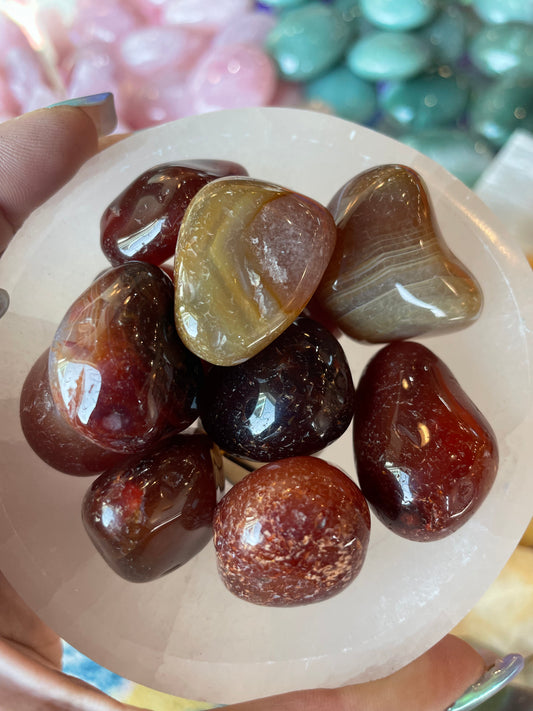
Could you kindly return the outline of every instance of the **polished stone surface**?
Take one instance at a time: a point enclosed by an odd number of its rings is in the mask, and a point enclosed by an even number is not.
[[[327,73],[307,83],[305,87],[305,95],[313,107],[322,108],[331,111],[340,117],[358,123],[368,123],[375,116],[377,108],[376,90],[374,84],[357,77],[347,66],[339,65]]]
[[[501,148],[510,137],[515,130],[533,131],[533,77],[514,77],[512,73],[496,80],[487,87],[476,92],[471,103],[470,123],[471,129],[475,131],[488,140],[497,148]]]
[[[223,581],[230,591],[242,599],[256,604],[283,607],[307,604],[324,600],[346,588],[358,575],[364,563],[370,535],[370,517],[368,506],[357,485],[341,470],[316,457],[293,457],[266,465],[251,473],[228,492],[217,506],[213,523],[218,569]]]
[[[352,420],[354,391],[350,368],[342,347],[328,329],[306,317],[300,317],[292,324],[272,343],[255,356],[242,364],[231,367],[213,367],[208,373],[199,398],[200,417],[207,433],[225,452],[259,461],[268,462],[290,456],[314,454],[341,436]]]
[[[176,333],[173,321],[173,290],[171,280],[158,267],[135,260],[107,270],[84,292],[76,299],[59,324],[50,348],[49,369],[50,389],[58,410],[72,427],[102,447],[125,453],[140,452],[157,440],[170,428],[178,432],[189,426],[197,417],[196,395],[202,372],[199,360],[183,346]]]
[[[434,541],[453,533],[468,521],[485,499],[493,484],[498,467],[498,449],[495,435],[490,425],[468,396],[446,365],[425,346],[412,342],[398,342],[381,349],[366,367],[357,386],[353,434],[358,479],[363,492],[373,510],[381,521],[394,533],[415,541]]]
[[[348,25],[336,9],[319,2],[311,2],[282,14],[277,25],[267,37],[266,47],[277,63],[281,77],[295,81],[306,81],[318,76],[332,67],[342,58],[350,36]]]
[[[464,327],[476,320],[482,305],[482,295],[475,280],[447,247],[433,218],[428,196],[420,176],[413,170],[401,165],[391,164],[376,167],[357,176],[343,186],[332,199],[329,206],[338,226],[338,238],[336,248],[316,295],[320,304],[342,330],[353,338],[370,342],[384,342],[412,337],[431,331],[442,331]]]
[[[113,266],[132,260],[139,260],[160,265],[174,255],[178,232],[187,206],[198,191],[211,180],[229,175],[247,175],[244,167],[228,161],[204,160],[192,160],[179,163],[169,163],[156,166],[146,171],[129,184],[106,208],[100,222],[101,248]]]
[[[398,0],[361,0],[361,8],[363,16],[373,25],[382,29],[396,31],[403,31],[417,28],[429,22],[435,15],[437,8],[436,0],[402,0],[398,3]]]
[[[489,142],[478,135],[459,128],[437,127],[406,134],[401,137],[402,142],[414,148],[440,164],[469,187],[473,187],[482,174],[489,166],[495,155],[495,149]]]
[[[469,86],[467,81],[462,77],[443,71],[424,75],[402,82],[388,83],[380,94],[379,102],[387,120],[396,128],[406,131],[423,129],[457,122],[465,112],[469,95]]]
[[[178,332],[188,348],[205,360],[216,365],[234,365],[255,355],[285,329],[305,307],[317,287],[332,253],[336,237],[336,229],[332,216],[325,207],[312,199],[282,187],[256,179],[235,177],[217,180],[204,187],[192,201],[182,223],[175,256],[175,316]]]
[[[156,579],[185,564],[210,542],[212,535],[212,520],[217,500],[217,482],[218,474],[210,440],[203,435],[180,435],[163,441],[149,454],[128,459],[126,463],[106,471],[94,481],[84,497],[82,505],[82,520],[89,537],[106,562],[118,575],[132,582],[145,582]]]
[[[408,79],[420,73],[429,66],[431,59],[431,54],[428,44],[414,33],[404,32],[383,32],[378,31],[368,33],[356,41],[346,53],[346,62],[350,69],[360,78],[372,81]]]
[[[512,72],[514,76],[533,77],[533,26],[516,23],[499,25],[482,27],[472,39],[469,46],[469,56],[472,62],[480,71],[489,76],[499,76]]]

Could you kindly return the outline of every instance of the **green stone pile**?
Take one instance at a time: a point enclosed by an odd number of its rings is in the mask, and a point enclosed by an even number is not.
[[[284,80],[303,84],[306,99],[310,106],[368,126],[409,144],[439,162],[471,187],[515,129],[533,130],[533,0],[478,0],[449,2],[434,0],[262,0],[261,5],[277,14],[277,24],[267,37],[266,46]]]

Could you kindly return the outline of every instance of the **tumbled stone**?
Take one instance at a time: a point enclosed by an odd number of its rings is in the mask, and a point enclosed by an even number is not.
[[[533,24],[533,3],[522,0],[472,0],[472,7],[482,20],[488,23],[498,23],[521,22],[528,24]]]
[[[347,65],[357,76],[370,81],[395,80],[403,80],[417,75],[427,68],[431,60],[431,53],[427,43],[412,32],[381,32],[377,31],[368,33],[356,41],[348,51],[346,58]]]
[[[368,506],[357,485],[341,470],[316,457],[293,457],[266,465],[248,475],[228,492],[217,505],[213,522],[215,548],[219,573],[226,587],[239,598],[256,604],[280,607],[308,604],[329,598],[347,587],[360,572],[368,549],[371,522]]]
[[[199,397],[199,411],[203,426],[208,435],[226,452],[258,461],[268,462],[291,456],[307,455],[316,453],[338,438],[348,427],[352,419],[354,387],[348,362],[340,344],[328,329],[309,318],[301,316],[293,323],[273,342],[252,358],[241,364],[230,367],[211,367]]]
[[[442,238],[433,217],[427,193],[419,175],[407,166],[391,164],[373,168],[349,180],[334,196],[329,205],[338,227],[338,238],[336,248],[317,293],[319,303],[343,331],[352,337],[366,342],[384,342],[412,337],[429,331],[454,329],[468,325],[478,316],[482,305],[482,294],[475,280],[451,252]]]
[[[469,187],[473,187],[484,171],[491,163],[495,155],[495,151],[488,141],[484,140],[480,136],[459,128],[437,127],[402,135],[400,140],[424,154],[440,164]]]
[[[287,11],[281,16],[277,25],[269,34],[267,38],[266,47],[277,63],[281,77],[295,81],[306,81],[318,76],[332,67],[341,59],[348,43],[350,34],[348,25],[336,9],[319,2],[311,2],[305,5]]]
[[[515,77],[512,72],[498,79],[485,88],[480,90],[474,95],[470,108],[470,119],[471,129],[487,139],[497,148],[502,147],[516,129],[522,129],[529,132],[533,131],[533,77]]]
[[[402,82],[389,83],[380,94],[380,105],[386,116],[393,126],[406,130],[422,129],[434,126],[446,125],[458,120],[463,114],[466,108],[469,95],[469,88],[467,82],[460,77],[450,74],[442,75],[438,73],[428,74]]]
[[[105,209],[100,222],[100,233],[102,250],[113,266],[137,259],[158,265],[173,257],[181,221],[189,203],[200,188],[214,179],[230,175],[247,175],[243,166],[228,161],[210,160],[189,160],[175,163],[167,163],[152,167],[133,180]]]
[[[418,36],[424,39],[430,44],[434,63],[440,65],[453,65],[461,59],[464,55],[472,19],[468,9],[455,4],[445,3],[434,19],[426,25],[418,30]]]
[[[233,177],[216,180],[200,190],[190,204],[183,220],[177,243],[175,262],[175,315],[178,332],[189,349],[205,360],[216,365],[233,365],[244,361],[257,353],[288,327],[303,309],[316,289],[332,253],[336,237],[335,224],[329,210],[312,199],[282,187],[246,177]]]
[[[305,88],[306,98],[314,104],[323,105],[340,117],[359,123],[368,123],[374,116],[377,110],[376,89],[374,84],[366,81],[354,75],[352,71],[343,65],[339,65],[327,73],[308,83]]]
[[[484,27],[473,37],[469,47],[469,57],[472,62],[480,71],[489,76],[500,76],[512,71],[514,77],[520,76],[529,77],[533,76],[533,26],[528,26],[517,23],[499,25]]]
[[[364,17],[371,23],[381,29],[399,31],[415,29],[425,24],[431,20],[436,12],[437,4],[434,0],[403,0],[399,2],[395,0],[361,0],[361,9]]]
[[[358,478],[362,491],[376,515],[394,533],[415,541],[433,541],[453,533],[468,521],[485,499],[494,481],[498,466],[498,448],[493,430],[442,360],[423,345],[412,342],[396,342],[380,350],[368,364],[357,386],[353,434]]]

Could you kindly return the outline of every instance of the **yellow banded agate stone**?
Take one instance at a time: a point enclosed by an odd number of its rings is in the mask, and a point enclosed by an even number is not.
[[[175,317],[177,330],[183,342],[192,352],[212,364],[227,366],[243,362],[260,351],[289,326],[305,307],[319,283],[333,251],[336,239],[336,227],[332,216],[324,206],[310,198],[280,186],[247,177],[229,177],[213,181],[200,190],[189,205],[183,219],[178,238],[175,257]]]
[[[338,236],[334,253],[316,294],[316,302],[321,311],[349,336],[364,342],[381,343],[415,337],[429,332],[453,330],[467,326],[477,318],[482,308],[483,297],[476,280],[450,250],[443,238],[432,213],[427,192],[420,176],[413,170],[403,165],[389,164],[376,167],[356,176],[345,184],[334,196],[328,206],[337,224]]]

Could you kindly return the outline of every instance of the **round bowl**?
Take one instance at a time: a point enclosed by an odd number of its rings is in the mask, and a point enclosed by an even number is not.
[[[529,469],[533,456],[532,361],[533,339],[533,275],[521,251],[505,236],[503,228],[476,195],[438,165],[407,146],[372,131],[328,115],[291,109],[251,108],[192,117],[135,134],[90,160],[67,187],[30,216],[0,261],[0,286],[10,294],[10,308],[0,321],[0,567],[29,605],[70,644],[117,674],[162,691],[218,703],[228,703],[300,688],[327,687],[375,678],[392,672],[428,649],[460,621],[495,578],[515,548],[533,513],[533,478]],[[229,593],[218,577],[212,545],[180,569],[152,583],[132,584],[121,579],[107,567],[86,536],[80,518],[80,502],[91,480],[66,476],[44,465],[26,445],[19,425],[18,402],[22,382],[34,361],[48,345],[66,308],[107,264],[99,248],[99,219],[106,205],[137,175],[158,163],[187,158],[228,159],[242,163],[252,176],[289,187],[326,204],[340,186],[356,174],[378,164],[400,162],[417,170],[425,180],[438,224],[448,245],[479,281],[486,301],[477,323],[454,333],[419,339],[441,357],[492,425],[498,438],[501,462],[494,488],[473,518],[456,533],[435,543],[416,543],[395,536],[373,518],[370,548],[361,574],[345,591],[327,601],[296,608],[267,608],[245,603]],[[321,454],[356,479],[350,431]],[[376,348],[342,338],[355,381]]]

